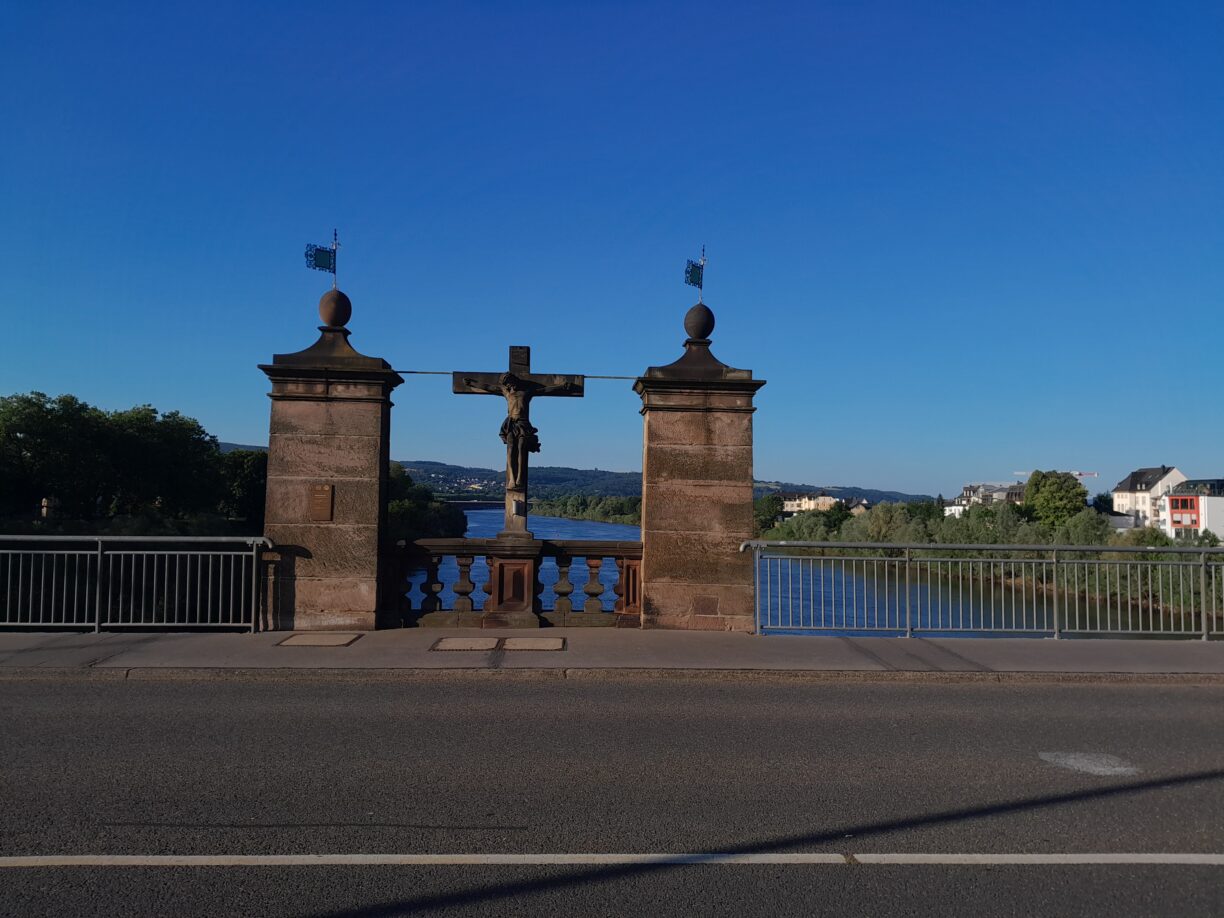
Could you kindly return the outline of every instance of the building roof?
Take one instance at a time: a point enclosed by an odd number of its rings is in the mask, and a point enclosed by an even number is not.
[[[1186,481],[1179,484],[1172,489],[1171,493],[1181,495],[1224,496],[1224,479],[1196,479]]]
[[[1173,467],[1163,465],[1158,467],[1141,468],[1134,471],[1116,485],[1113,490],[1124,492],[1133,492],[1150,490],[1158,482],[1170,472],[1174,470]]]

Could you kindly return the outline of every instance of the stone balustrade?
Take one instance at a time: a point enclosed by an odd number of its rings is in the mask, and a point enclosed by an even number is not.
[[[530,544],[538,546],[538,562],[533,586],[534,610],[544,624],[560,626],[638,626],[641,619],[641,541],[567,540],[540,540]],[[427,539],[394,548],[390,561],[397,572],[395,595],[388,597],[388,605],[401,616],[401,624],[425,626],[481,626],[491,586],[489,570],[508,546],[501,539],[450,539]],[[521,545],[513,557],[521,557]]]

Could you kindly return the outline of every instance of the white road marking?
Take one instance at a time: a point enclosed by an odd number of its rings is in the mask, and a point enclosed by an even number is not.
[[[1100,776],[1139,775],[1140,769],[1122,759],[1109,754],[1084,752],[1040,752],[1037,757],[1056,766]]]
[[[1144,864],[1224,866],[1224,854],[1170,853],[1043,853],[1031,854],[1011,853],[989,854],[937,854],[902,853],[898,854],[855,854],[854,858],[863,864],[898,864],[911,865],[934,864],[986,865],[1069,865],[1116,864],[1135,865]]]
[[[1224,853],[872,853],[850,854],[817,852],[773,853],[644,853],[438,854],[307,854],[285,855],[69,855],[0,857],[0,869],[108,867],[242,867],[313,866],[481,866],[634,865],[700,866],[717,865],[956,865],[1188,865],[1224,867]]]

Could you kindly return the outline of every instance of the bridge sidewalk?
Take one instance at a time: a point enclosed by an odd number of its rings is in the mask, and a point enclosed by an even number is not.
[[[725,674],[750,673],[878,679],[985,680],[1008,678],[1135,680],[1156,677],[1224,682],[1224,641],[869,638],[762,636],[701,632],[648,631],[602,628],[487,631],[432,629],[400,629],[344,636],[348,646],[284,646],[290,632],[250,634],[212,633],[0,633],[0,671],[11,676],[36,670],[91,670],[120,677],[133,671],[236,670],[553,671],[554,675],[579,676],[585,673]],[[563,651],[513,650],[506,645],[505,638],[564,638]],[[494,649],[468,650],[433,649],[444,637],[500,641]]]

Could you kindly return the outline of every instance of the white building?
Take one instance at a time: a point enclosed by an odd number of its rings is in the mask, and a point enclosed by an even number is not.
[[[1158,526],[1159,522],[1160,499],[1178,485],[1186,481],[1186,476],[1174,467],[1163,466],[1137,469],[1116,485],[1112,493],[1114,512],[1130,514],[1139,526]]]
[[[783,495],[783,513],[789,516],[800,512],[817,511],[826,511],[841,503],[840,499],[829,495],[823,491],[812,493]]]
[[[1159,516],[1160,528],[1172,538],[1177,539],[1200,534],[1208,530],[1217,535],[1224,533],[1224,479],[1203,479],[1199,480],[1186,480],[1161,497],[1159,505]]]
[[[966,484],[962,489],[962,493],[954,499],[950,505],[944,507],[944,516],[960,518],[970,506],[1005,503],[1018,504],[1022,503],[1025,486],[1023,482],[1011,482],[1007,483],[992,483]]]

